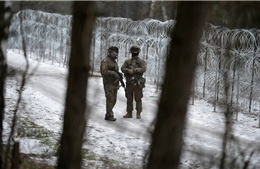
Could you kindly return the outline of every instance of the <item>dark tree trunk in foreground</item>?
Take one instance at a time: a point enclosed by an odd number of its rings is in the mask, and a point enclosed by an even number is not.
[[[87,89],[88,73],[90,69],[90,52],[91,36],[94,23],[95,19],[94,13],[95,9],[95,2],[91,1],[76,1],[74,3],[73,14],[72,37],[71,56],[69,64],[69,68],[68,83],[66,99],[65,108],[64,119],[63,132],[61,138],[61,144],[59,153],[58,168],[61,169],[80,169],[82,159],[81,155],[81,151],[83,140],[86,124],[86,93]]]
[[[5,83],[7,66],[6,61],[6,54],[7,46],[8,32],[11,19],[11,4],[6,4],[8,3],[4,1],[0,1],[0,169],[4,168],[3,167],[3,159],[2,155],[4,154],[3,147],[2,137],[3,131],[3,123],[5,104]]]
[[[207,2],[180,2],[178,5],[177,22],[173,32],[170,55],[167,60],[166,67],[166,72],[160,100],[157,119],[155,129],[152,138],[152,143],[150,149],[150,153],[148,161],[147,168],[152,169],[169,169],[167,168],[175,169],[178,167],[183,143],[183,132],[185,125],[185,119],[187,110],[187,106],[191,91],[191,87],[196,66],[196,63],[199,46],[199,41],[201,37],[206,15]]]

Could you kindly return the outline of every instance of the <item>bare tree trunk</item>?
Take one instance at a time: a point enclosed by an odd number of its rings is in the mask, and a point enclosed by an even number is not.
[[[155,5],[156,1],[154,0],[152,0],[150,7],[150,10],[149,17],[152,18],[154,17]]]
[[[63,131],[61,138],[61,143],[57,168],[62,169],[80,169],[82,159],[81,155],[81,151],[86,124],[86,97],[87,85],[90,67],[90,54],[91,36],[94,23],[95,19],[94,13],[95,9],[95,2],[91,1],[75,1],[74,4],[72,32],[72,39],[71,56],[69,64],[69,68],[68,83],[66,99],[65,108],[64,118]]]
[[[183,132],[185,125],[185,119],[187,111],[187,106],[191,91],[191,87],[196,66],[196,62],[199,46],[199,41],[201,37],[206,15],[207,2],[179,2],[178,6],[177,23],[173,32],[170,55],[167,59],[166,68],[166,72],[160,100],[157,119],[154,132],[152,136],[152,141],[150,149],[150,153],[148,161],[147,168],[154,169],[162,168],[167,169],[169,168],[174,169],[178,167],[183,143]]]
[[[5,104],[5,83],[7,66],[6,61],[6,55],[7,45],[8,33],[11,17],[11,5],[4,1],[0,1],[0,169],[4,168],[3,167],[3,146],[2,138],[3,130],[3,123]]]
[[[225,130],[223,135],[222,144],[222,154],[221,156],[219,169],[224,169],[226,168],[227,152],[228,148],[228,144],[231,140],[232,130],[232,112],[230,110],[231,107],[229,103],[228,102],[228,97],[229,93],[230,85],[228,82],[228,75],[227,71],[226,71],[223,76],[224,82],[226,84],[224,89],[226,100],[225,98],[225,102],[227,109],[225,113],[224,112],[225,118]]]
[[[20,153],[19,151],[20,147],[19,149],[20,145],[19,142],[15,142],[13,147],[12,154],[12,164],[11,169],[19,169],[20,167]]]
[[[4,168],[9,168],[9,156],[11,147],[13,143],[14,133],[15,135],[15,130],[17,123],[18,114],[19,106],[21,102],[22,98],[23,90],[25,86],[27,81],[27,77],[29,68],[29,63],[27,54],[25,37],[24,33],[23,20],[24,15],[22,11],[19,17],[20,21],[20,30],[22,38],[21,37],[22,43],[22,48],[24,55],[25,63],[25,69],[23,73],[22,72],[22,77],[19,88],[18,92],[18,96],[17,101],[15,105],[15,107],[13,111],[13,115],[11,129],[8,139],[6,147],[5,160]],[[23,9],[23,2],[20,2],[20,9]]]
[[[167,11],[165,6],[163,0],[161,0],[160,5],[161,3],[161,8],[164,21],[167,21],[168,20]]]
[[[253,57],[252,69],[251,84],[250,89],[249,104],[249,113],[251,113],[251,109],[253,97],[253,93],[254,81],[255,67],[256,53],[256,46],[253,48],[255,48],[254,51],[254,57],[253,55],[254,59]]]

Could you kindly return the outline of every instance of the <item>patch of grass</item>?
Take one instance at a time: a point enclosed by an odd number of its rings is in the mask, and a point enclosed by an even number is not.
[[[36,161],[36,160],[31,159],[32,156],[33,158],[33,156],[25,154],[21,154],[21,162],[20,169],[55,169],[55,167],[45,163],[41,163]]]
[[[36,139],[48,137],[54,134],[53,132],[33,122],[26,118],[22,119],[20,119],[17,125],[17,132],[19,137],[26,137]]]
[[[51,151],[48,152],[49,155],[53,155],[57,150],[59,146],[58,140],[57,142],[55,138],[55,133],[33,122],[26,118],[22,118],[24,119],[20,119],[17,126],[17,135],[20,137],[24,137],[39,140],[41,141],[39,142],[49,147]]]
[[[108,158],[109,157],[104,156],[100,156],[91,151],[87,149],[82,149],[82,156],[83,162],[87,163],[88,167],[95,167],[99,168],[100,167],[104,168],[108,167],[110,168],[114,168],[118,166],[120,166],[119,162]],[[99,166],[96,165],[100,164],[99,165]]]
[[[39,158],[48,158],[52,156],[56,156],[60,145],[56,138],[55,137],[55,133],[31,121],[27,118],[22,118],[24,119],[20,119],[17,125],[17,132],[19,137],[23,137],[40,140],[41,143],[49,147],[48,150],[47,150],[40,155],[26,154],[24,154],[22,159],[21,162],[21,169],[54,169],[55,167],[45,164],[41,163],[34,159],[32,159],[36,157]],[[101,156],[90,150],[82,148],[82,157],[83,163],[87,164],[87,168],[92,167],[103,168],[104,166],[110,168],[116,168],[120,166],[125,164],[122,164],[118,161],[113,160],[105,156]]]

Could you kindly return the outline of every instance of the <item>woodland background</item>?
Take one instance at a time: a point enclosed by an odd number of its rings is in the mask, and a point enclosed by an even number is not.
[[[92,1],[60,2],[43,2],[25,1],[22,5],[22,9],[27,9],[42,10],[46,12],[66,14],[72,14],[73,20],[71,42],[71,55],[69,64],[68,81],[65,105],[63,130],[61,136],[57,168],[64,169],[76,169],[81,167],[82,158],[81,154],[83,138],[86,126],[86,114],[88,114],[86,100],[86,92],[88,88],[88,74],[86,74],[90,69],[90,49],[92,29],[96,16],[108,16],[127,17],[137,20],[148,18],[152,18],[161,20],[176,19],[177,23],[172,34],[172,40],[169,55],[166,62],[165,75],[161,90],[160,100],[158,106],[158,114],[154,125],[154,129],[151,140],[150,150],[144,168],[178,168],[183,144],[183,134],[185,127],[185,120],[187,112],[187,105],[190,98],[193,76],[196,68],[197,56],[199,48],[199,41],[202,35],[202,29],[206,21],[216,25],[221,25],[231,28],[259,28],[258,17],[259,6],[259,2],[201,2],[149,1],[121,1],[97,2],[97,11],[94,7],[96,3]],[[224,123],[226,131],[223,133],[222,154],[218,168],[233,168],[231,163],[227,162],[228,143],[232,138],[231,108],[228,101],[222,106],[227,109],[224,113],[225,117]],[[0,60],[0,83],[1,100],[0,98],[1,123],[3,122],[4,106],[4,88],[6,73],[5,50],[1,45]],[[11,149],[17,150],[16,145],[9,144],[3,149],[1,141],[1,153],[5,148],[5,167],[3,167],[3,161],[1,156],[1,168],[9,168],[8,158],[14,168],[18,168],[19,164],[19,158],[17,158],[17,151],[11,155]],[[4,45],[8,38],[8,28],[8,21],[0,23],[0,40]],[[0,22],[7,18],[5,13],[10,14],[10,8],[5,6],[4,2],[0,2]],[[21,86],[18,91],[21,95],[26,80],[28,68],[23,73]],[[12,12],[19,12],[20,2],[14,2]],[[13,125],[8,143],[11,143],[15,130]],[[27,57],[26,50],[26,40],[22,40],[25,58]],[[247,168],[249,162],[245,161],[243,165],[236,168]],[[227,96],[228,88],[225,87],[224,92]],[[14,113],[15,114],[19,106],[15,106]],[[222,77],[226,79],[227,75],[225,72]],[[14,115],[13,120],[15,125],[16,120]],[[2,127],[1,129],[1,139],[2,137]],[[22,26],[20,31],[23,33]],[[18,102],[21,96],[19,94]]]
[[[151,18],[161,20],[159,21],[164,21],[168,19],[176,19],[177,9],[177,1],[96,1],[97,5],[96,16],[99,17],[117,17],[130,18],[133,20],[142,20],[147,18]],[[214,25],[219,25],[224,26],[230,29],[234,29],[243,28],[247,29],[252,28],[260,28],[260,23],[257,18],[260,18],[260,13],[256,10],[260,8],[260,2],[256,1],[210,1],[210,9],[208,12],[206,21]],[[26,9],[38,10],[53,13],[59,13],[65,15],[72,15],[72,1],[23,1],[23,8]],[[18,12],[20,9],[20,2],[14,0],[12,10],[14,12]]]

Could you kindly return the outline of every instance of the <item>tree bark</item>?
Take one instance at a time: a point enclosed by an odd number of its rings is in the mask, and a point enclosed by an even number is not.
[[[150,149],[150,153],[147,166],[148,169],[159,169],[157,168],[165,169],[169,168],[174,169],[178,167],[183,143],[183,132],[185,125],[185,121],[187,110],[187,106],[190,95],[194,72],[195,72],[197,56],[199,47],[199,41],[201,37],[206,15],[207,2],[178,2],[177,22],[174,29],[172,38],[170,55],[167,59],[166,68],[166,72],[160,100],[156,124],[154,132],[152,136],[152,141]]]
[[[11,19],[11,4],[4,1],[0,1],[0,169],[4,168],[3,167],[3,149],[2,145],[3,145],[2,139],[3,129],[3,123],[5,104],[5,83],[7,67],[6,58],[7,47],[7,43],[9,27]]]
[[[154,0],[152,0],[150,7],[150,10],[149,17],[152,18],[154,17],[155,3],[157,2]]]
[[[13,146],[12,155],[12,165],[11,169],[19,169],[20,167],[20,153],[19,148],[20,150],[20,146],[19,142],[15,142]]]
[[[163,17],[163,21],[167,21],[168,20],[167,11],[167,10],[164,4],[163,0],[161,0],[160,5],[161,3],[161,8]]]
[[[86,124],[86,115],[85,117],[87,107],[86,102],[86,97],[87,85],[90,67],[90,48],[92,31],[95,19],[94,13],[95,9],[95,2],[91,1],[74,1],[73,12],[72,39],[71,56],[69,64],[69,68],[68,83],[66,99],[65,108],[64,118],[63,131],[61,138],[61,142],[59,154],[58,165],[57,167],[60,169],[80,169],[82,159],[81,155],[81,151]]]

